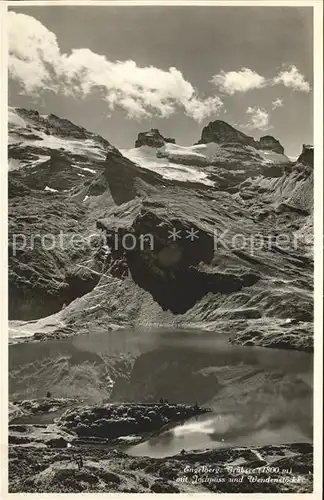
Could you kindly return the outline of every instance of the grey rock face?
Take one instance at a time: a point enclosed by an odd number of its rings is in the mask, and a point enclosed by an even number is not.
[[[302,163],[310,166],[313,167],[314,163],[314,147],[313,145],[309,145],[303,144],[303,148],[301,153],[297,160],[297,163]]]
[[[277,139],[276,140],[273,136],[267,135],[262,137],[261,137],[259,141],[259,145],[260,149],[265,150],[270,150],[280,154],[284,154],[284,148]]]
[[[251,137],[239,131],[227,123],[221,120],[217,120],[213,122],[210,122],[207,126],[203,128],[201,138],[198,142],[198,144],[203,144],[211,142],[221,143],[237,143],[251,146],[257,148],[257,142]]]
[[[201,138],[198,142],[198,144],[205,144],[211,142],[215,142],[221,144],[231,143],[240,144],[247,146],[251,146],[257,149],[270,150],[284,155],[284,148],[277,139],[269,135],[261,137],[259,141],[257,141],[252,137],[241,132],[222,120],[217,120],[209,123],[202,131]]]
[[[175,144],[175,139],[171,138],[166,138],[162,136],[158,129],[151,129],[150,131],[146,132],[142,132],[138,134],[138,138],[135,142],[135,147],[148,146],[158,148],[163,147],[166,142]]]

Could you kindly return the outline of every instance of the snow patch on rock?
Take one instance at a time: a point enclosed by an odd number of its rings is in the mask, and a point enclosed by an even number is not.
[[[56,189],[54,189],[46,185],[44,189],[44,191],[54,192],[58,192],[58,190]]]
[[[121,153],[136,164],[141,167],[159,174],[165,179],[176,180],[182,182],[195,182],[211,186],[215,185],[208,177],[206,173],[202,172],[199,168],[195,167],[180,165],[172,162],[165,158],[157,157],[156,150],[147,146],[142,146],[137,148],[126,150],[121,150]],[[168,144],[166,148],[172,148],[172,151],[180,151],[179,155],[194,155],[195,157],[199,157],[203,156],[193,151],[192,152],[190,147],[184,147]]]

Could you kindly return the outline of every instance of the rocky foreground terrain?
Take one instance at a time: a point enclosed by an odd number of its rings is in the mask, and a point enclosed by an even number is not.
[[[232,346],[256,346],[313,353],[313,147],[305,144],[297,161],[290,161],[278,139],[266,135],[257,141],[220,120],[206,126],[194,146],[181,146],[155,129],[140,133],[133,149],[119,151],[105,139],[55,115],[40,115],[35,111],[11,107],[9,114],[9,231],[10,377],[10,492],[62,492],[85,491],[164,492],[220,491],[233,492],[304,492],[312,490],[312,445],[303,443],[190,451],[162,459],[128,455],[122,437],[142,443],[148,432],[155,433],[197,413],[196,400],[204,412],[219,390],[217,402],[235,397],[240,390],[242,408],[251,397],[266,386],[269,395],[280,379],[285,397],[292,398],[298,412],[309,393],[308,381],[294,375],[261,373],[252,357],[244,365],[237,359],[234,366],[213,366],[213,354],[193,355],[162,349],[140,353],[133,348],[121,353],[83,351],[65,341],[86,334],[167,327],[226,336]],[[311,419],[306,411],[304,424],[311,437]],[[83,466],[79,470],[76,457],[82,450]],[[120,405],[126,401],[133,404],[131,411]],[[277,426],[277,415],[271,415],[271,423]],[[162,397],[171,402],[155,403]],[[142,407],[141,401],[155,408]],[[113,415],[107,413],[115,403]],[[207,465],[213,472],[201,469]]]
[[[151,435],[191,416],[208,411],[199,407],[162,403],[141,405],[109,405],[98,407],[78,407],[68,410],[55,420],[55,424],[15,424],[15,418],[10,426],[9,438],[10,450],[10,492],[137,492],[160,493],[201,492],[262,492],[266,493],[285,492],[303,493],[312,491],[312,446],[306,443],[248,448],[226,448],[218,450],[185,451],[164,459],[132,456],[124,451],[132,443],[139,443]],[[20,405],[20,410],[26,416],[47,414],[72,403],[69,401],[48,399],[47,401],[33,401]],[[82,456],[82,467],[77,465]],[[17,418],[17,414],[12,411],[11,416]]]
[[[275,446],[257,447],[252,450],[246,448],[222,450],[210,450],[173,456],[166,459],[159,459],[131,457],[121,451],[88,447],[82,447],[83,467],[79,471],[74,449],[29,448],[15,447],[10,449],[11,465],[10,473],[11,477],[10,492],[64,493],[81,492],[166,493],[202,493],[206,492],[225,493],[308,493],[312,491],[312,446],[305,444],[291,445],[289,449],[285,446]]]

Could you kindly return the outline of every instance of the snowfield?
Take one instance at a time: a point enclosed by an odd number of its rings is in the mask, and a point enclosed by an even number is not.
[[[168,158],[163,158],[157,157],[157,152],[162,150],[176,152],[183,157],[190,157],[204,158],[204,156],[195,152],[192,148],[194,147],[185,147],[168,144],[166,146],[158,150],[148,146],[142,146],[138,148],[120,150],[123,155],[141,167],[152,171],[169,180],[176,180],[182,182],[195,182],[211,186],[215,184],[209,179],[207,174],[202,171],[197,167],[181,165],[168,160]]]
[[[204,184],[210,186],[214,186],[214,182],[209,178],[206,168],[216,161],[223,163],[233,158],[233,152],[227,150],[217,143],[200,144],[191,146],[182,146],[170,143],[166,143],[163,147],[157,149],[149,146],[142,146],[137,148],[120,150],[123,155],[141,167],[155,172],[167,179],[185,182],[194,182]],[[269,151],[257,150],[251,147],[246,147],[247,154],[254,158],[262,165],[268,166],[288,163],[291,161],[284,155]]]

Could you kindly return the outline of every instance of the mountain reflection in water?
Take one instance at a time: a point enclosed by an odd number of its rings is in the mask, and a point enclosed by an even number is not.
[[[195,335],[191,333],[187,336],[180,332],[176,332],[172,337],[166,333],[159,336],[159,348],[166,347],[179,352],[179,359],[188,352],[196,351],[197,357],[207,353],[214,353],[212,357],[212,366],[207,366],[200,371],[214,379],[215,394],[204,404],[212,409],[212,413],[201,415],[171,429],[167,430],[143,443],[130,447],[127,452],[132,455],[162,457],[178,453],[183,449],[187,450],[236,446],[252,446],[312,441],[312,356],[302,352],[261,348],[253,348],[230,345],[226,338],[217,338],[208,334]],[[184,383],[178,379],[174,384]]]
[[[10,373],[10,393],[25,394],[31,376],[35,374],[43,386],[46,382],[47,367],[57,366],[61,370],[58,375],[62,375],[62,365],[57,361],[66,360],[64,367],[68,375],[78,366],[79,385],[86,387],[88,397],[98,392],[97,374],[92,387],[84,370],[85,363],[100,367],[103,360],[109,365],[109,356],[119,357],[124,353],[130,353],[136,359],[128,379],[126,392],[124,379],[112,396],[111,402],[131,401],[136,404],[147,400],[151,394],[156,402],[162,397],[174,403],[192,403],[198,401],[200,405],[211,408],[212,412],[201,415],[165,431],[141,444],[129,447],[128,452],[133,455],[167,456],[186,450],[235,446],[251,446],[312,441],[312,431],[313,355],[297,351],[237,346],[229,344],[227,336],[211,332],[171,329],[133,329],[110,332],[106,331],[59,340],[11,345],[9,349]],[[53,385],[53,369],[48,374]],[[44,369],[39,376],[39,370],[44,364]],[[68,392],[62,396],[69,397]],[[42,394],[42,386],[38,390]]]

